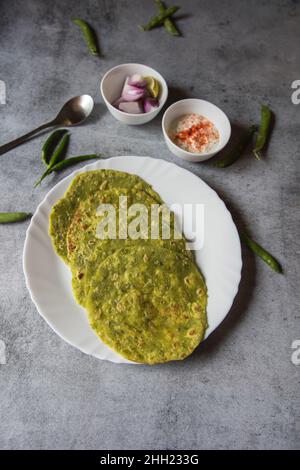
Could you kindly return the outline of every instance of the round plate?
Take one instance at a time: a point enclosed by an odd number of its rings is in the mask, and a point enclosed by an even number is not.
[[[191,210],[184,217],[184,232],[189,239],[194,230],[193,223],[201,219],[197,214],[202,213],[201,227],[198,224],[198,247],[203,241],[203,247],[195,251],[196,261],[205,278],[208,291],[208,304],[207,311],[209,327],[206,332],[206,338],[223,321],[231,306],[238,289],[242,266],[240,240],[231,216],[224,203],[212,189],[198,177],[172,163],[148,157],[124,156],[97,161],[76,171],[58,183],[47,195],[35,212],[27,231],[23,256],[23,266],[27,288],[38,311],[56,333],[69,343],[84,352],[98,358],[118,363],[130,363],[113,351],[100,340],[89,326],[85,310],[75,303],[71,287],[71,274],[69,269],[54,251],[48,232],[49,226],[49,215],[52,207],[63,195],[76,174],[95,169],[115,169],[138,175],[153,186],[168,205],[178,204],[180,208],[185,204],[199,205],[201,211]],[[174,210],[180,219],[180,211]]]

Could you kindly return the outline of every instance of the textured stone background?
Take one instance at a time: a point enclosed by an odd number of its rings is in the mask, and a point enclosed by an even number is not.
[[[299,448],[299,368],[291,363],[292,341],[300,338],[299,317],[299,125],[300,107],[291,104],[291,81],[300,79],[299,34],[300,2],[295,0],[270,1],[239,0],[181,1],[183,19],[179,22],[184,38],[171,38],[161,29],[143,34],[137,27],[156,11],[151,0],[44,1],[0,0],[0,78],[7,84],[7,104],[0,107],[1,144],[12,139],[51,117],[66,99],[80,93],[92,93],[97,103],[93,117],[87,124],[72,130],[71,153],[99,151],[106,156],[141,154],[173,161],[200,176],[224,198],[239,225],[246,225],[250,232],[282,261],[286,271],[284,277],[276,274],[245,249],[242,284],[232,310],[223,325],[185,362],[152,367],[119,366],[89,357],[65,343],[47,326],[32,304],[25,286],[21,259],[27,223],[0,227],[0,338],[6,345],[7,365],[0,365],[0,448],[66,449],[158,449]],[[257,162],[250,154],[225,171],[215,169],[206,164],[189,164],[175,159],[165,146],[161,131],[161,117],[140,128],[122,126],[107,113],[99,95],[99,79],[111,66],[130,61],[146,63],[158,69],[170,84],[170,102],[183,97],[198,97],[210,100],[223,108],[237,129],[259,119],[260,103],[270,103],[276,115],[276,124],[265,160]],[[33,191],[33,183],[44,169],[39,159],[42,136],[0,158],[0,210],[34,210],[47,192],[64,174],[49,178],[40,188]],[[78,30],[70,21],[75,15],[90,20],[98,32],[102,53],[102,59],[89,56]]]

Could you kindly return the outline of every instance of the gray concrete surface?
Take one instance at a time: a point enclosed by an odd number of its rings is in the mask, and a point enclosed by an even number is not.
[[[173,161],[200,176],[224,198],[240,226],[246,226],[255,238],[270,249],[285,266],[284,276],[273,273],[265,264],[243,249],[244,266],[241,287],[231,312],[221,327],[185,362],[152,367],[118,366],[89,357],[65,343],[47,326],[32,304],[25,286],[21,259],[27,223],[0,227],[0,340],[6,355],[6,364],[0,364],[0,447],[4,449],[238,449],[299,449],[299,367],[291,363],[292,342],[300,338],[299,315],[299,127],[300,107],[291,103],[291,82],[300,78],[299,30],[300,2],[295,0],[270,1],[238,0],[183,1],[180,25],[184,38],[170,38],[162,28],[145,34],[137,28],[156,11],[152,1],[124,0],[71,1],[1,0],[0,5],[0,77],[7,85],[7,103],[0,106],[0,143],[5,143],[51,117],[66,99],[80,93],[92,93],[97,104],[92,118],[87,124],[72,130],[71,153],[99,151],[106,156],[141,154]],[[217,170],[206,164],[190,164],[175,160],[165,146],[161,131],[161,116],[141,128],[122,126],[107,113],[99,95],[99,79],[111,66],[130,61],[146,63],[161,71],[170,85],[170,102],[183,97],[198,97],[210,100],[223,108],[229,115],[235,130],[259,119],[260,103],[269,103],[276,114],[275,128],[265,159],[258,163],[249,153],[228,170]],[[33,190],[33,183],[43,170],[40,158],[42,136],[0,158],[0,210],[33,210],[58,180],[70,172],[49,178],[39,189]],[[102,55],[100,59],[88,55],[79,32],[71,22],[73,16],[82,17],[92,22],[98,32]]]

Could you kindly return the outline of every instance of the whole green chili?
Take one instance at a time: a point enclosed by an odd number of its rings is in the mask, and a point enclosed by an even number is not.
[[[0,222],[1,224],[8,223],[13,223],[22,221],[28,218],[32,215],[31,213],[21,212],[8,212],[2,213],[1,211],[0,216]]]
[[[140,27],[144,31],[148,31],[164,22],[164,20],[168,18],[177,12],[180,8],[179,6],[174,6],[165,10],[164,13],[160,13],[156,16],[151,19],[146,25]]]
[[[50,160],[48,166],[50,168],[52,167],[60,161],[64,159],[68,146],[70,137],[70,133],[65,133],[60,140],[55,148],[53,153],[50,158]]]
[[[275,271],[278,273],[283,273],[283,270],[279,262],[267,251],[259,245],[244,233],[240,231],[240,236],[247,246]]]
[[[52,155],[55,150],[56,147],[63,136],[67,131],[68,130],[62,129],[58,129],[60,130],[56,130],[49,135],[44,143],[42,147],[41,158],[44,163],[48,166]]]
[[[60,171],[73,165],[80,162],[87,160],[100,158],[100,154],[86,154],[88,155],[83,155],[71,157],[58,163],[52,167],[52,171]]]
[[[239,158],[245,150],[250,142],[254,134],[257,130],[257,125],[251,125],[248,129],[242,136],[231,151],[219,159],[214,165],[215,167],[220,168],[225,168],[229,166],[239,159]]]
[[[166,30],[170,35],[175,36],[181,36],[181,34],[177,27],[170,16],[164,20],[164,26]],[[157,5],[161,14],[165,12],[166,10],[166,8],[162,0],[155,0],[155,2]]]
[[[100,158],[100,154],[89,154],[87,155],[82,155],[69,158],[65,160],[61,161],[50,167],[46,170],[40,178],[35,184],[34,187],[37,187],[44,179],[45,178],[53,172],[57,172],[69,167],[77,163],[88,160],[93,159]]]
[[[257,137],[255,146],[253,150],[253,152],[255,156],[259,161],[261,157],[261,152],[263,149],[268,139],[270,131],[271,125],[271,121],[272,113],[269,107],[264,105],[262,105],[261,110],[261,121]]]
[[[96,36],[94,31],[90,26],[88,23],[81,19],[75,18],[77,19],[73,19],[74,24],[75,24],[80,27],[83,34],[89,50],[93,55],[99,55],[99,51],[98,49]]]

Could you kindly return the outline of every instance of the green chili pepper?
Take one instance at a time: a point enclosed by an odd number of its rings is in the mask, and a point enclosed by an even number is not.
[[[239,158],[245,150],[250,142],[252,138],[252,137],[257,130],[257,126],[255,125],[251,125],[247,131],[236,144],[234,148],[227,154],[226,154],[215,163],[214,166],[220,168],[225,168],[229,166],[239,159]]]
[[[45,178],[53,172],[57,172],[69,167],[77,163],[87,160],[93,159],[100,158],[100,155],[96,154],[89,154],[87,155],[82,155],[69,158],[65,160],[59,162],[46,170],[40,178],[35,184],[34,187],[37,187],[44,179]]]
[[[43,180],[50,174],[51,174],[53,170],[54,171],[52,168],[48,168],[42,175],[39,179],[34,185],[34,189],[35,188],[39,185],[40,185]]]
[[[261,152],[265,145],[268,139],[270,131],[272,113],[269,107],[262,105],[261,110],[261,121],[257,137],[255,146],[253,150],[253,152],[255,156],[259,161],[261,157]]]
[[[177,27],[171,18],[172,17],[169,17],[164,20],[164,26],[166,30],[170,35],[175,36],[181,36],[181,34]],[[166,8],[162,0],[155,0],[155,2],[157,5],[161,14],[165,12],[166,10]]]
[[[13,223],[22,221],[28,218],[32,215],[31,213],[21,212],[7,212],[5,213],[0,213],[0,223]]]
[[[83,155],[71,157],[58,163],[52,167],[52,171],[60,171],[79,162],[86,161],[84,160],[96,159],[100,158],[100,154],[86,154],[88,155]]]
[[[250,249],[268,264],[272,269],[278,273],[283,273],[283,270],[279,262],[267,251],[255,242],[248,237],[245,233],[240,233],[242,239]]]
[[[90,27],[88,23],[81,19],[73,19],[73,21],[76,25],[80,27],[83,34],[89,50],[93,55],[99,55],[99,51],[98,49],[96,36],[94,30]]]
[[[165,10],[164,13],[160,13],[156,16],[151,19],[146,25],[140,27],[144,31],[148,31],[164,22],[165,20],[177,12],[177,11],[181,8],[177,6],[173,6]]]
[[[67,131],[68,130],[62,129],[58,129],[60,130],[56,130],[49,135],[43,145],[41,154],[41,158],[44,163],[48,166],[52,155],[55,150],[55,149],[62,137]]]
[[[70,137],[70,133],[64,133],[64,134],[58,143],[52,155],[51,156],[48,166],[50,168],[52,167],[60,161],[64,159],[68,146]]]

